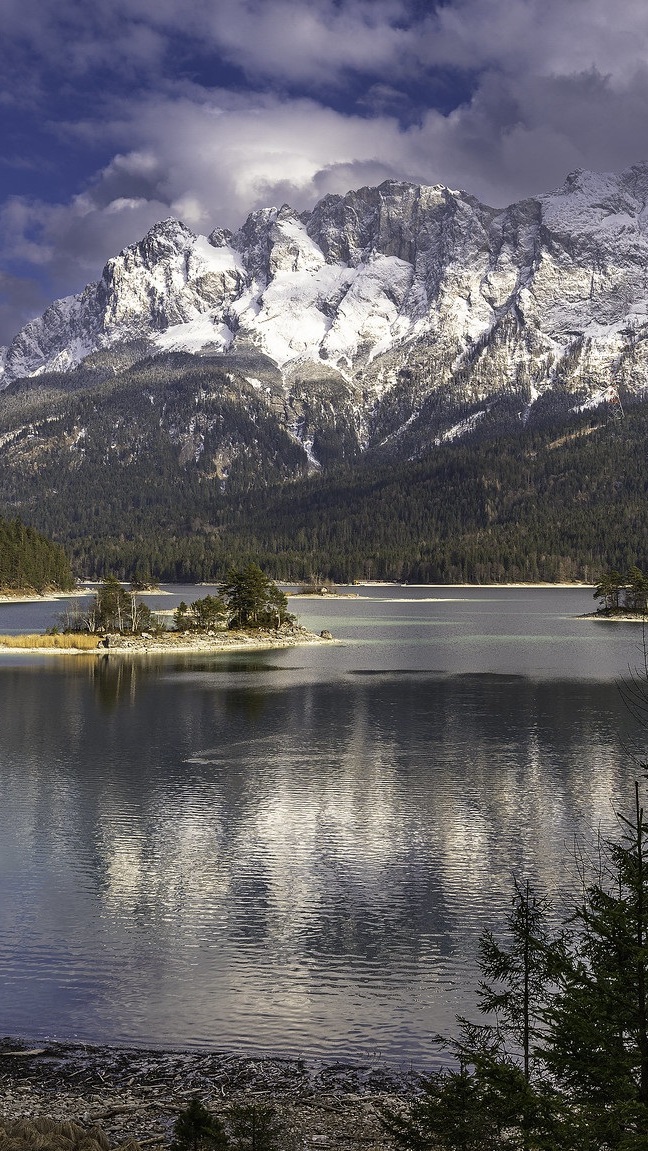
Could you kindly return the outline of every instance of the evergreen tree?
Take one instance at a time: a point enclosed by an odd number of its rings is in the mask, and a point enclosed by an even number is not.
[[[516,883],[508,920],[508,943],[502,944],[488,931],[481,936],[479,952],[481,1010],[488,1021],[479,1024],[458,1017],[459,1038],[438,1041],[454,1058],[455,1066],[423,1080],[421,1095],[406,1112],[384,1111],[385,1124],[399,1146],[422,1151],[444,1148],[448,1151],[489,1151],[501,1148],[526,1148],[551,1145],[552,1117],[551,1091],[536,1050],[543,1031],[543,1015],[560,968],[563,942],[550,936],[547,920],[550,905],[531,891],[529,885]]]
[[[602,878],[586,890],[584,900],[572,919],[576,934],[566,964],[561,991],[547,1013],[546,1061],[565,1102],[561,1123],[565,1146],[588,1149],[608,1148],[623,1151],[648,1151],[648,829],[636,784],[634,816],[621,818],[622,834],[620,841],[605,844]]]
[[[60,546],[52,543],[32,528],[27,526],[18,518],[9,521],[0,518],[0,589],[13,590],[34,590],[40,592],[50,589],[69,590],[75,585],[67,557]]]
[[[187,631],[192,630],[205,631],[217,629],[222,626],[227,614],[227,606],[221,596],[208,596],[195,600],[189,606],[182,600],[174,612],[174,626],[177,631]]]
[[[274,1108],[269,1105],[250,1105],[241,1104],[231,1107],[228,1124],[232,1140],[236,1151],[279,1151],[279,1140],[280,1132]]]
[[[641,803],[637,784],[633,816],[621,818],[621,840],[604,844],[598,880],[585,888],[583,899],[565,926],[569,929],[553,939],[546,927],[548,907],[524,886],[516,885],[506,945],[485,932],[480,943],[480,1007],[486,1021],[475,1023],[459,1018],[459,1037],[443,1044],[455,1059],[455,1066],[422,1080],[420,1096],[404,1111],[385,1111],[385,1124],[398,1145],[411,1151],[492,1151],[504,1147],[520,1151],[648,1151],[648,828]]]
[[[179,1114],[174,1127],[174,1136],[170,1151],[224,1151],[228,1144],[226,1133],[221,1123],[201,1102],[198,1098],[193,1098],[185,1109]]]
[[[603,575],[594,591],[594,597],[602,602],[603,608],[607,611],[619,609],[619,604],[621,592],[625,585],[625,581],[622,575],[617,570],[611,570]]]
[[[282,623],[292,619],[287,610],[287,598],[265,574],[256,563],[250,562],[243,569],[230,568],[226,579],[219,592],[227,603],[230,627],[243,627],[278,626]]]
[[[635,564],[630,567],[627,578],[626,599],[626,606],[629,610],[641,613],[646,613],[648,601],[648,579]]]
[[[196,628],[203,631],[217,628],[222,624],[227,613],[226,605],[222,597],[209,595],[201,599],[194,601],[191,606]]]

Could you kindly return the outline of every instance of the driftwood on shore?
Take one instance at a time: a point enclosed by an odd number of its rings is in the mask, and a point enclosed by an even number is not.
[[[417,1075],[386,1066],[378,1057],[364,1065],[269,1057],[242,1057],[225,1053],[197,1051],[166,1051],[100,1047],[54,1042],[35,1048],[7,1039],[0,1042],[0,1084],[4,1127],[0,1124],[0,1151],[14,1151],[10,1143],[12,1126],[19,1120],[74,1124],[87,1133],[100,1131],[104,1142],[98,1141],[97,1151],[122,1148],[134,1139],[140,1146],[169,1145],[177,1113],[186,1107],[190,1099],[197,1096],[215,1114],[225,1116],[229,1107],[245,1104],[273,1105],[282,1132],[281,1151],[313,1151],[319,1149],[386,1151],[392,1146],[380,1123],[379,1108],[386,1101],[392,1106],[406,1100],[416,1088]],[[51,1144],[74,1151],[76,1142]],[[16,1151],[30,1143],[15,1143]]]

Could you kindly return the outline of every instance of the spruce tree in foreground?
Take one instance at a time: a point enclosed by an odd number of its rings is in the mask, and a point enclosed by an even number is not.
[[[612,1148],[622,1151],[648,1151],[648,1030],[647,1007],[648,958],[648,828],[636,783],[634,814],[629,818],[621,816],[621,839],[605,846],[601,878],[586,890],[584,900],[573,916],[574,940],[567,958],[560,991],[547,1014],[548,1032],[544,1059],[560,1091],[563,1104],[560,1125],[564,1145],[575,1149]]]
[[[179,1113],[174,1128],[174,1137],[171,1147],[171,1151],[225,1151],[228,1141],[225,1131],[221,1123],[202,1103],[198,1098],[194,1097],[185,1109]]]
[[[558,977],[563,951],[562,938],[553,939],[547,923],[551,905],[532,891],[528,883],[516,883],[507,922],[507,942],[499,943],[490,931],[483,934],[479,943],[480,995],[479,1007],[486,1021],[477,1024],[459,1016],[457,1039],[436,1039],[439,1046],[453,1056],[455,1066],[422,1080],[422,1093],[406,1113],[384,1111],[384,1122],[399,1146],[416,1151],[445,1147],[449,1151],[497,1151],[501,1148],[551,1147],[552,1115],[551,1094],[537,1050],[543,1027],[543,1014]]]
[[[520,1151],[648,1151],[648,829],[636,784],[634,811],[630,817],[620,816],[621,837],[603,846],[600,871],[560,934],[552,938],[547,926],[548,904],[532,895],[527,885],[516,885],[506,945],[486,932],[480,943],[481,1001],[484,1022],[474,1023],[458,1018],[458,1038],[441,1044],[454,1056],[455,1066],[422,1080],[420,1094],[405,1112],[385,1111],[384,1122],[398,1145],[411,1151],[496,1151],[504,1147]]]

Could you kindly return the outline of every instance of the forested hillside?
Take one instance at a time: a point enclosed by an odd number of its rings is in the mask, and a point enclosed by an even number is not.
[[[598,413],[575,414],[567,428],[562,418],[522,431],[500,432],[486,428],[458,443],[432,447],[416,461],[381,461],[375,454],[345,468],[286,483],[269,474],[239,473],[236,483],[224,487],[189,460],[180,467],[168,452],[140,450],[118,465],[111,450],[108,426],[103,451],[89,443],[77,466],[65,472],[43,464],[32,476],[22,471],[20,491],[6,475],[3,480],[5,507],[20,498],[18,510],[36,526],[69,548],[77,575],[99,576],[111,571],[127,579],[136,575],[171,580],[206,580],[222,577],[230,564],[257,560],[274,579],[302,580],[312,576],[341,581],[368,578],[416,582],[597,580],[609,567],[648,566],[647,478],[645,468],[648,410],[639,404],[620,422],[604,422]],[[148,400],[140,406],[140,436],[148,426],[143,416],[154,407]],[[250,461],[256,446],[250,441]]]
[[[60,546],[52,543],[32,528],[25,526],[19,519],[9,520],[0,519],[0,590],[34,590],[40,592],[50,589],[69,590],[74,583],[68,558]]]
[[[372,578],[419,582],[480,582],[594,580],[610,565],[626,571],[633,562],[645,563],[648,556],[647,479],[645,465],[648,412],[637,407],[619,424],[601,424],[579,416],[567,430],[563,424],[430,450],[425,458],[393,466],[356,468],[328,482],[314,480],[259,495],[257,506],[238,512],[237,543],[246,540],[282,578],[302,578],[310,562],[313,572],[339,579]]]

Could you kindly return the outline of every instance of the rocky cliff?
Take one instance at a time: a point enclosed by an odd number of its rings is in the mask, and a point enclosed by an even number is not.
[[[76,296],[55,302],[2,350],[2,384],[45,373],[68,373],[97,353],[135,346],[140,354],[184,352],[211,359],[265,396],[277,419],[318,465],[312,446],[317,427],[341,424],[360,450],[401,443],[407,452],[423,440],[448,440],[472,430],[496,410],[524,423],[549,402],[567,408],[604,404],[611,386],[628,400],[643,398],[648,364],[648,163],[615,175],[577,171],[557,191],[495,210],[463,192],[396,182],[324,198],[311,213],[299,215],[287,206],[254,212],[236,234],[220,230],[198,237],[179,221],[166,220],[106,264],[101,279]]]

